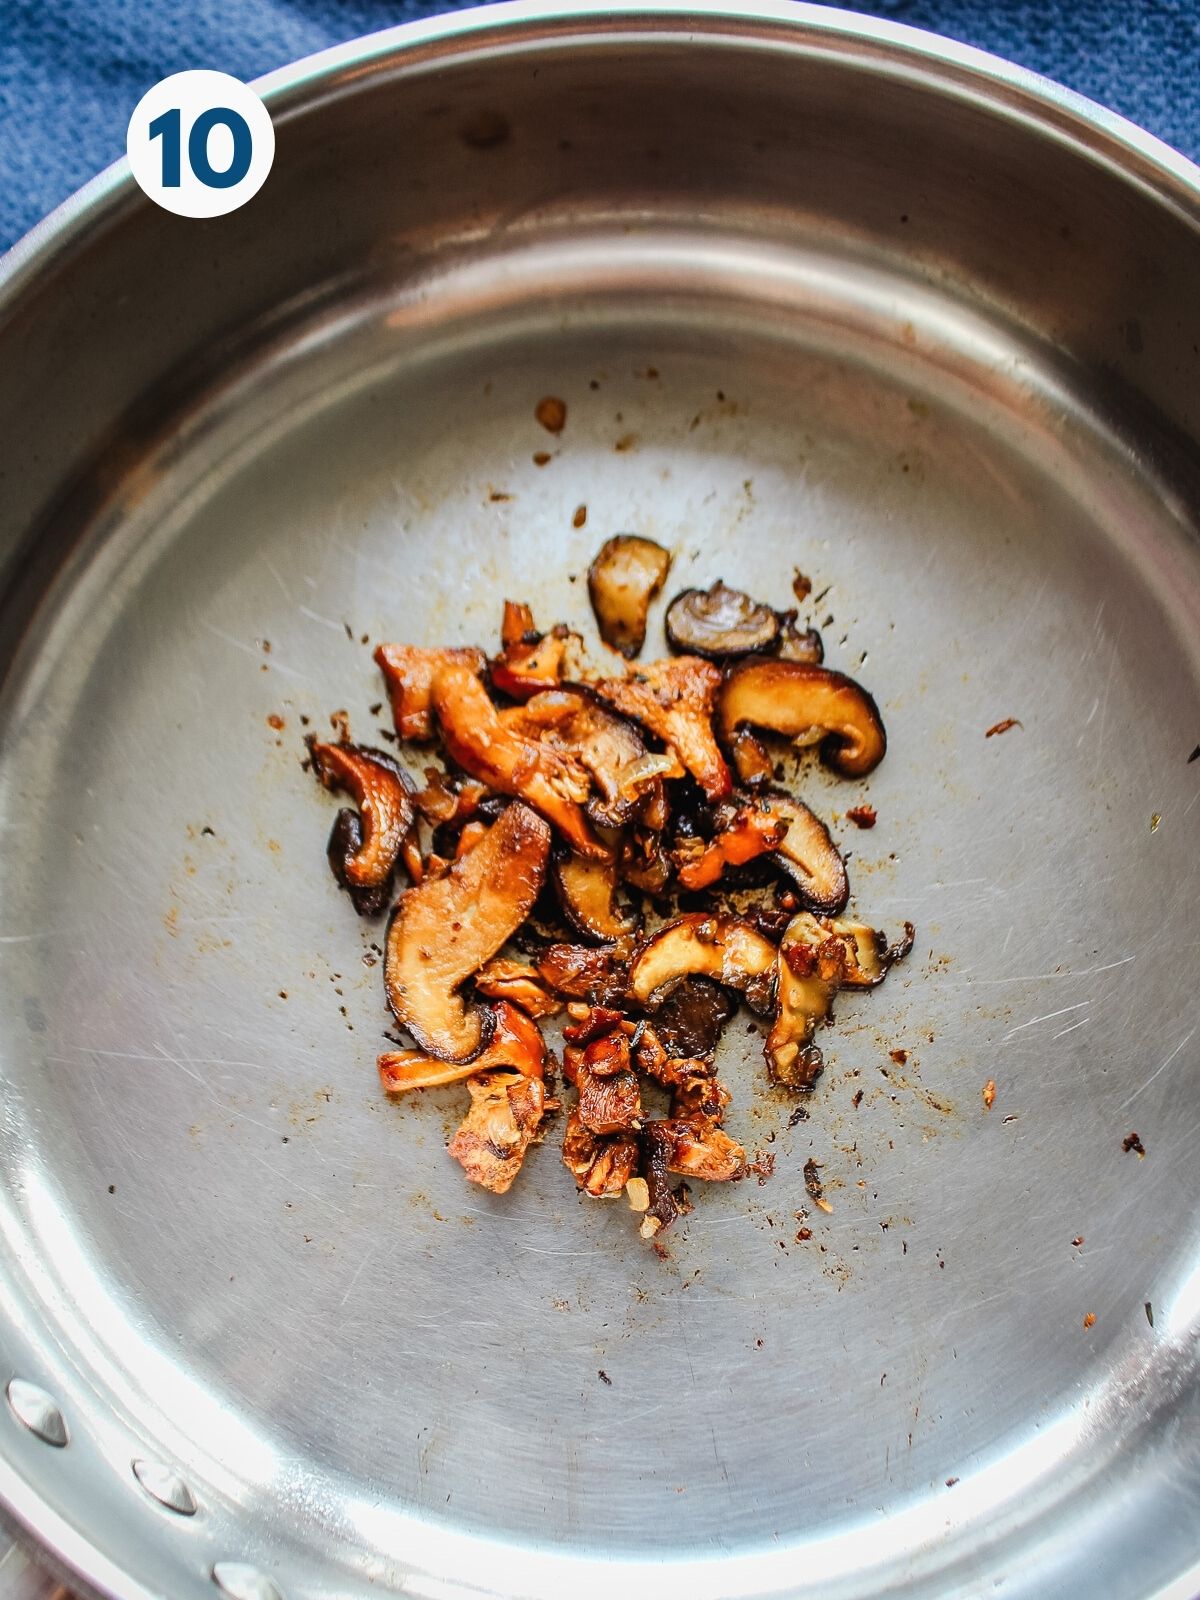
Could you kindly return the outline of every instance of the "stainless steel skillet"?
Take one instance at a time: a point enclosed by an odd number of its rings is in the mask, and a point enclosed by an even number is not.
[[[1200,495],[1200,190],[1195,169],[1115,118],[978,54],[841,12],[768,6],[552,10],[504,6],[375,37],[268,80],[279,150],[270,183],[244,212],[207,224],[155,212],[119,170],[99,180],[8,259],[0,293],[0,728],[0,1056],[4,1073],[0,1488],[11,1519],[85,1595],[446,1595],[869,1596],[1193,1596],[1200,1588],[1197,887],[1200,822]],[[361,638],[492,639],[505,592],[549,618],[586,618],[581,571],[603,534],[632,526],[674,545],[679,583],[721,576],[783,602],[795,565],[819,579],[830,656],[877,692],[893,743],[868,792],[880,825],[852,842],[858,904],[922,932],[905,980],[844,1010],[808,1121],[761,1088],[757,1041],[737,1039],[727,1061],[748,1142],[774,1141],[775,1179],[707,1195],[665,1262],[644,1254],[621,1213],[580,1207],[549,1145],[503,1202],[468,1193],[441,1148],[457,1097],[383,1105],[372,1069],[384,1015],[377,967],[320,860],[328,816],[297,765],[302,722],[345,704],[364,731],[381,692]],[[806,1157],[821,1160],[834,1214],[797,1242]],[[568,428],[549,444],[532,412],[546,392],[567,400]],[[812,795],[833,812],[848,795],[812,776]]]

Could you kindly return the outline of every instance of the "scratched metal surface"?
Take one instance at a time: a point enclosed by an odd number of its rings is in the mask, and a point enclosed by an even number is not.
[[[1166,356],[1140,389],[1117,368],[1177,307],[1169,270],[1078,273],[1077,327],[1045,289],[1067,266],[1047,256],[1025,286],[971,279],[966,238],[943,237],[941,269],[917,268],[895,217],[887,240],[844,222],[859,192],[829,176],[788,216],[755,193],[737,147],[729,170],[760,208],[697,213],[667,182],[627,212],[571,188],[555,216],[539,179],[498,224],[411,263],[380,245],[368,281],[300,262],[336,287],[272,325],[251,316],[207,368],[182,368],[150,415],[117,408],[115,387],[149,388],[127,348],[101,396],[122,428],[38,530],[53,573],[24,557],[39,609],[7,619],[0,804],[3,1372],[43,1385],[67,1419],[65,1450],[0,1415],[0,1486],[12,1517],[89,1593],[204,1595],[216,1571],[235,1595],[598,1595],[620,1561],[628,1592],[693,1596],[1192,1595],[1199,1506],[1196,903],[1200,811],[1200,573],[1185,385]],[[784,605],[795,566],[813,576],[829,659],[875,691],[892,738],[886,763],[859,786],[805,769],[804,794],[828,815],[868,798],[880,817],[870,834],[836,823],[863,916],[919,925],[916,952],[879,993],[844,1000],[806,1122],[764,1085],[760,1038],[739,1021],[722,1052],[734,1134],[777,1157],[770,1181],[707,1189],[661,1260],[641,1245],[625,1208],[579,1203],[550,1138],[503,1200],[470,1190],[442,1148],[463,1107],[457,1089],[387,1104],[373,1072],[387,1018],[370,942],[322,860],[333,804],[300,769],[302,732],[344,706],[357,736],[375,738],[375,641],[493,641],[504,594],[530,600],[540,620],[590,625],[582,573],[599,540],[622,528],[650,533],[675,551],[671,589],[723,577]],[[763,12],[759,97],[818,89],[835,70],[929,77],[889,111],[963,149],[898,199],[917,215],[985,133],[998,170],[1028,140],[1081,208],[1080,175],[1041,130],[1080,108],[884,29],[801,11],[794,31]],[[386,115],[357,89],[300,114],[371,53],[283,85],[277,210],[322,181],[329,130]],[[1173,204],[1078,156],[1123,238],[1152,228],[1196,250],[1191,171],[1155,169]],[[726,74],[715,11],[707,53],[664,32],[621,43],[626,95],[678,76],[641,56],[675,49],[700,99]],[[587,48],[526,15],[514,23],[584,127],[631,113],[580,99],[572,62]],[[486,89],[516,119],[539,112],[528,63],[500,51]],[[133,1458],[172,1466],[200,1509],[181,1518],[140,1493]],[[194,239],[117,195],[129,254]],[[418,111],[454,100],[455,32],[447,28],[440,82],[404,80]],[[974,127],[1003,90],[1021,94],[1028,126]],[[821,1163],[832,1214],[811,1211],[801,1178],[808,1156]],[[532,413],[547,392],[567,401],[567,428],[552,441]],[[1108,127],[1126,168],[1167,159]],[[13,313],[0,336],[27,355],[40,331]],[[1006,202],[999,182],[976,205],[981,239]],[[971,115],[945,112],[963,72],[978,103]],[[849,129],[864,101],[849,78],[836,93]],[[1095,347],[1101,306],[1119,335],[1110,361]],[[12,450],[8,468],[35,488],[41,464]],[[343,246],[370,255],[365,205]]]

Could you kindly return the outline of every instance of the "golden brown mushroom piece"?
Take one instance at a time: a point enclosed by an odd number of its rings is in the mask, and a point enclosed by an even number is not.
[[[600,793],[587,802],[587,813],[598,826],[618,827],[639,814],[646,815],[662,798],[662,777],[683,777],[683,767],[672,758],[648,754],[637,729],[628,721],[601,707],[589,694],[577,688],[537,692],[525,704],[499,712],[502,724],[559,752],[566,759],[587,770]]]
[[[713,735],[712,716],[722,678],[719,668],[693,655],[651,662],[627,677],[588,680],[593,692],[618,712],[638,722],[670,748],[698,782],[711,803],[726,799],[732,788],[729,770]]]
[[[622,534],[607,540],[592,562],[588,576],[589,595],[601,638],[628,659],[636,657],[644,644],[649,606],[664,584],[671,564],[671,554],[653,541],[636,535]]]
[[[386,908],[396,863],[415,819],[411,780],[394,759],[382,751],[356,745],[327,743],[311,739],[308,746],[316,775],[327,789],[347,791],[358,805],[360,816],[346,810],[339,813],[330,837],[328,855],[336,879],[349,893],[359,914],[376,915]]]
[[[481,1053],[466,1063],[449,1062],[430,1056],[419,1050],[388,1051],[379,1055],[377,1064],[382,1086],[389,1093],[400,1093],[458,1082],[486,1071],[508,1069],[528,1078],[543,1079],[546,1055],[545,1043],[537,1024],[516,1005],[502,1000],[493,1007],[493,1027],[488,1044]]]
[[[542,952],[536,964],[540,978],[551,990],[570,999],[584,1000],[593,1005],[620,1004],[625,997],[628,976],[627,967],[629,940],[615,945],[600,947],[563,944],[552,944]]]
[[[476,674],[466,665],[453,663],[443,666],[433,678],[432,705],[448,756],[461,768],[499,792],[514,795],[532,805],[560,830],[578,854],[595,859],[608,854],[589,826],[581,807],[591,790],[587,773],[577,762],[540,740],[533,739],[502,720]]]
[[[723,741],[731,742],[737,729],[746,724],[775,731],[807,744],[821,740],[821,755],[826,764],[845,776],[860,777],[875,769],[886,751],[886,735],[876,704],[866,690],[845,675],[802,661],[768,659],[744,661],[733,668],[725,682],[717,706],[718,731]]]
[[[780,634],[780,618],[772,608],[717,580],[708,590],[685,589],[670,602],[664,624],[672,650],[721,661],[770,650]]]
[[[497,956],[484,964],[475,975],[475,986],[478,993],[493,999],[509,1001],[533,1018],[556,1015],[563,1009],[562,1002],[548,992],[535,967],[528,963]]]
[[[636,1173],[640,1155],[639,1143],[634,1135],[626,1133],[599,1137],[585,1126],[576,1107],[568,1113],[564,1129],[562,1160],[574,1177],[578,1187],[594,1198],[619,1198],[631,1177]]]
[[[556,859],[551,866],[551,880],[560,903],[569,921],[582,934],[599,942],[608,943],[637,932],[639,920],[617,903],[618,873],[615,859],[589,861],[573,854]]]
[[[708,977],[742,992],[750,1008],[764,1014],[771,1010],[778,959],[778,949],[742,917],[699,912],[685,914],[670,921],[644,944],[629,968],[629,994],[641,1005],[652,1009],[672,985],[691,975]]]
[[[374,658],[384,674],[397,732],[404,739],[420,742],[432,740],[435,732],[431,711],[431,698],[434,676],[444,666],[457,663],[477,675],[482,673],[486,665],[485,653],[475,648],[429,648],[400,644],[381,644],[375,651]]]
[[[764,1048],[773,1079],[796,1088],[809,1088],[824,1066],[821,1054],[811,1043],[816,1028],[827,1019],[834,996],[840,987],[873,987],[882,982],[891,966],[910,952],[915,934],[911,924],[905,924],[905,938],[890,948],[881,934],[866,925],[818,917],[806,912],[793,918],[780,942],[776,1018]]]
[[[517,1176],[527,1150],[537,1133],[547,1105],[544,1082],[504,1070],[473,1075],[468,1081],[472,1106],[447,1148],[449,1155],[461,1165],[469,1180],[497,1194],[506,1193]]]
[[[690,837],[680,838],[675,847],[674,854],[679,885],[687,891],[697,891],[717,882],[727,866],[743,865],[763,855],[780,850],[788,831],[789,821],[772,814],[755,803],[751,802],[737,808],[710,841]]]
[[[429,877],[402,895],[388,930],[384,980],[389,1004],[400,1025],[409,1031],[423,1051],[442,1060],[462,1063],[473,1059],[487,1046],[494,1023],[492,1013],[468,1008],[456,990],[517,931],[532,907],[544,880],[551,839],[549,825],[528,807],[518,803],[510,806],[479,843],[440,877]]]
[[[773,859],[794,881],[802,906],[826,915],[835,915],[843,909],[849,896],[849,883],[845,864],[824,823],[803,802],[783,794],[767,792],[756,797],[756,803],[766,815],[787,825],[785,834]]]
[[[537,693],[556,688],[561,680],[564,657],[569,630],[559,627],[544,635],[535,630],[531,608],[521,603],[505,600],[501,634],[502,652],[490,665],[491,680],[496,689],[516,700],[524,700]]]

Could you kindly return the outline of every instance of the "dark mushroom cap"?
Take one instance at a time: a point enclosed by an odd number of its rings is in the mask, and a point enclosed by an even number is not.
[[[672,599],[665,618],[667,636],[673,650],[719,660],[765,651],[772,647],[779,635],[780,623],[774,610],[718,580],[709,590],[687,589]]]

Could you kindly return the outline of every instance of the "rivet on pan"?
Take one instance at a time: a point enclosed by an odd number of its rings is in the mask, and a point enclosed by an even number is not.
[[[281,1593],[274,1583],[256,1568],[244,1563],[232,1561],[214,1563],[211,1576],[214,1582],[221,1591],[233,1600],[283,1600]]]
[[[165,1507],[182,1515],[191,1516],[197,1511],[196,1502],[187,1484],[173,1469],[154,1460],[139,1458],[132,1461],[132,1469],[138,1481],[147,1494]]]
[[[55,1447],[64,1447],[68,1442],[69,1435],[63,1415],[50,1395],[42,1388],[26,1380],[14,1377],[8,1384],[6,1394],[11,1409],[20,1422],[45,1442]]]

